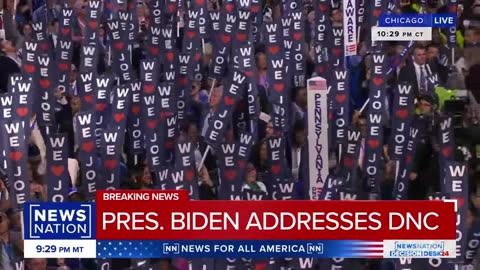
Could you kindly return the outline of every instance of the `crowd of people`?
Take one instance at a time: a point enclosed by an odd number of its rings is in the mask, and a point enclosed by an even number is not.
[[[455,160],[468,163],[469,171],[469,218],[480,217],[480,107],[476,101],[480,101],[480,1],[460,1],[457,11],[457,44],[452,58],[444,29],[433,29],[431,41],[418,41],[413,46],[408,42],[393,41],[385,43],[384,50],[394,71],[389,75],[387,89],[385,134],[389,134],[391,105],[398,82],[408,82],[413,86],[415,98],[415,115],[429,120],[418,144],[413,167],[409,175],[410,185],[407,199],[424,200],[432,192],[440,192],[439,148],[435,137],[441,115],[453,116],[455,129]],[[54,89],[55,116],[60,132],[67,134],[70,142],[69,149],[68,170],[72,183],[67,198],[72,201],[84,201],[88,199],[81,189],[81,164],[76,155],[78,148],[75,118],[84,105],[78,91],[81,62],[81,50],[84,43],[88,0],[70,0],[65,3],[53,0],[0,0],[0,94],[9,92],[10,76],[21,73],[25,42],[34,39],[32,25],[36,22],[46,22],[48,26],[48,39],[53,49],[58,47],[60,11],[64,4],[73,8],[72,39],[74,45],[68,88],[64,91]],[[186,119],[179,126],[179,136],[197,146],[195,153],[199,184],[199,199],[204,200],[215,200],[219,198],[219,179],[217,159],[213,150],[203,159],[208,146],[203,137],[215,112],[221,103],[225,85],[204,76],[202,80],[196,80],[191,83]],[[28,270],[45,269],[113,269],[145,269],[137,261],[128,259],[99,260],[73,259],[27,259],[23,262],[23,245],[19,212],[10,207],[7,168],[1,168],[0,234],[0,270],[19,269],[18,264]],[[247,163],[243,189],[270,193],[268,182],[269,161],[266,140],[275,135],[271,119],[272,107],[269,101],[268,55],[261,38],[255,45],[255,54],[259,107],[257,138]],[[292,179],[296,184],[295,199],[310,199],[304,187],[305,172],[301,164],[307,162],[300,153],[307,143],[307,87],[295,87],[292,91],[289,107],[290,132],[284,133],[287,141],[286,157]],[[358,54],[347,58],[349,74],[351,126],[359,129],[363,139],[367,131],[368,111],[363,107],[369,98],[370,74],[372,62],[367,39],[363,37],[358,45]],[[31,115],[32,132],[28,150],[28,166],[31,195],[38,201],[48,201],[46,171],[47,148],[44,135],[35,124],[35,115]],[[145,154],[140,156],[141,161],[134,163],[123,152],[120,173],[121,187],[125,189],[156,189],[156,180],[149,167]],[[141,62],[146,56],[146,37],[151,18],[146,1],[137,1],[138,33],[132,52],[132,67],[139,75]],[[315,24],[314,0],[302,1],[305,18],[306,78],[316,77],[313,40]],[[400,0],[394,12],[411,13],[445,13],[447,3],[440,0],[427,0],[425,6],[413,0]],[[99,62],[97,68],[99,74],[111,72],[111,51],[106,37],[107,27],[104,21],[99,30]],[[382,166],[386,172],[380,199],[393,199],[394,167],[386,148]],[[280,15],[280,4],[272,0],[262,1],[263,23],[275,21]],[[158,269],[188,269],[188,263],[182,260],[151,259],[148,263]],[[341,4],[331,8],[331,26],[341,26],[343,21]],[[438,83],[432,93],[424,90],[424,81],[427,74],[438,74]],[[206,38],[203,57],[206,71],[214,51],[214,46]],[[224,138],[225,142],[234,142],[238,137],[238,129],[230,124]],[[333,146],[328,164],[332,174],[339,165],[338,154]],[[362,262],[346,270],[360,269],[380,269],[377,263]],[[364,139],[361,144],[357,168],[359,176],[363,174]],[[179,41],[185,27],[184,10],[178,11]],[[219,10],[222,4],[217,0],[208,0],[208,11]],[[362,35],[368,35],[368,27],[362,27]],[[108,263],[108,268],[102,268],[103,263]],[[384,144],[388,148],[388,135]],[[229,269],[250,269],[238,267]],[[270,268],[250,268],[253,270]]]

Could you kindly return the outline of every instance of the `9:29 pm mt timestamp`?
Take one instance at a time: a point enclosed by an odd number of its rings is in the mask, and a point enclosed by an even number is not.
[[[83,246],[58,246],[58,247],[55,245],[37,245],[36,248],[37,253],[79,253],[83,252]]]

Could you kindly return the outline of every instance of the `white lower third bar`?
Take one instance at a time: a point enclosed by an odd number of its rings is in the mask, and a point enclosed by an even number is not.
[[[380,27],[374,26],[372,28],[371,35],[372,41],[430,41],[432,38],[432,28],[428,27]]]
[[[96,240],[32,240],[24,240],[24,257],[27,258],[96,258]]]

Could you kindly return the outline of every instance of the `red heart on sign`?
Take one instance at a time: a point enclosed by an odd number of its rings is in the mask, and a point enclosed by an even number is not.
[[[116,168],[117,164],[116,160],[105,160],[104,163],[105,168],[110,169],[110,170]]]
[[[21,108],[17,108],[16,111],[18,116],[23,117],[27,115],[28,113],[28,109],[24,107],[19,107]]]
[[[407,154],[406,157],[406,163],[409,164],[412,160],[412,158],[410,154]]]
[[[332,48],[332,50],[333,54],[337,56],[337,57],[341,55],[342,50],[339,48]]]
[[[450,6],[449,9],[450,13],[457,13],[457,7],[454,5]]]
[[[271,168],[271,172],[276,175],[278,175],[279,174],[281,170],[281,166],[279,165],[273,165]]]
[[[173,62],[174,58],[174,53],[170,52],[167,52],[166,55],[167,60],[171,63]]]
[[[239,168],[243,169],[245,166],[245,162],[243,160],[239,160],[238,162],[237,160],[237,164]]]
[[[122,113],[116,113],[114,116],[115,121],[118,123],[124,118],[124,114]]]
[[[243,33],[237,33],[236,37],[238,38],[236,39],[242,42],[246,41],[247,37],[247,34]]]
[[[325,4],[321,4],[320,6],[319,4],[319,9],[323,12],[325,12],[328,8],[329,7]]]
[[[68,28],[62,28],[61,33],[66,36],[67,35],[70,33],[70,29]]]
[[[230,4],[226,4],[225,6],[225,10],[229,11],[227,12],[232,12],[234,8],[234,5],[229,3]]]
[[[318,72],[321,74],[323,74],[325,71],[325,67],[323,66],[319,66],[318,68]]]
[[[102,112],[103,111],[106,109],[106,104],[104,103],[100,103],[96,104],[96,111]]]
[[[344,159],[343,163],[345,167],[350,168],[352,168],[355,164],[356,160],[353,158],[344,158]]]
[[[153,47],[149,49],[151,50],[150,51],[153,56],[154,56],[158,55],[159,49],[154,47]]]
[[[194,57],[195,62],[196,61],[199,61],[201,59],[202,55],[201,53],[196,53]]]
[[[167,140],[165,143],[165,148],[170,150],[173,149],[174,144],[173,141],[174,140]]]
[[[168,5],[168,9],[170,13],[174,13],[176,11],[177,7],[177,5],[172,3]]]
[[[277,46],[271,46],[270,48],[269,46],[269,51],[270,53],[275,55],[276,54],[279,52],[279,47]]]
[[[253,75],[253,71],[249,70],[247,71],[245,71],[244,74],[248,77],[252,77]]]
[[[143,88],[145,93],[152,93],[154,90],[154,86],[152,85],[144,85]]]
[[[457,207],[459,208],[463,206],[464,204],[464,198],[453,198],[457,200]]]
[[[64,170],[64,166],[53,166],[51,167],[51,171],[55,176],[59,177],[63,174]]]
[[[41,79],[39,82],[42,88],[48,88],[50,85],[50,83],[48,79]]]
[[[235,179],[236,175],[236,171],[233,169],[229,169],[231,170],[226,170],[224,174],[226,179],[230,181],[236,180]]]
[[[40,48],[42,51],[46,51],[48,49],[49,45],[49,44],[45,42],[40,44]]]
[[[92,103],[93,101],[93,96],[91,95],[86,95],[88,96],[84,96],[84,100],[88,103]]]
[[[250,11],[255,14],[257,14],[260,10],[260,6],[258,5],[252,5]]]
[[[345,99],[346,99],[346,95],[342,94],[337,94],[335,98],[335,100],[339,103],[344,103]]]
[[[226,35],[222,35],[221,38],[221,39],[223,43],[227,43],[230,42],[231,39],[230,36]]]
[[[113,6],[112,2],[107,2],[106,5],[107,9],[110,10],[111,10]]]
[[[408,110],[404,109],[400,109],[396,111],[395,114],[397,117],[403,120],[405,120],[407,118],[408,114]]]
[[[24,66],[24,70],[29,73],[33,73],[35,70],[35,66],[31,64],[25,64]]]
[[[224,98],[225,105],[230,106],[234,105],[235,101],[233,98],[226,96]]]
[[[163,112],[160,112],[160,118],[163,122],[164,121],[170,116],[170,113],[165,111],[161,111]]]
[[[284,89],[284,84],[282,83],[275,83],[274,86],[274,90],[277,92],[282,92]]]
[[[379,77],[377,77],[373,79],[373,83],[377,86],[379,86],[383,83],[383,79]]]
[[[66,63],[59,63],[59,64],[58,66],[61,71],[67,71],[69,69],[69,65]]]
[[[156,127],[158,122],[155,120],[151,120],[147,121],[147,126],[151,129],[157,128]]]
[[[197,0],[195,1],[197,5],[203,5],[205,3],[204,0]]]
[[[293,34],[293,38],[296,40],[300,40],[302,37],[302,33],[298,32],[297,32]]]
[[[140,111],[140,107],[138,106],[133,106],[131,111],[136,115],[138,115]]]
[[[94,148],[94,143],[92,142],[86,142],[82,144],[82,148],[85,152],[90,153]]]
[[[375,9],[373,12],[373,14],[375,17],[379,17],[382,11],[379,9]]]
[[[114,44],[114,48],[118,50],[123,50],[124,46],[124,43],[122,42],[117,42]]]
[[[449,157],[451,154],[451,148],[447,146],[448,147],[444,147],[442,150],[442,153],[444,157]]]
[[[370,140],[369,139],[368,144],[371,148],[377,148],[380,144],[381,143],[377,140]]]
[[[187,181],[191,181],[193,179],[194,173],[192,170],[189,170],[185,172],[185,178]]]
[[[188,31],[187,30],[186,35],[189,39],[193,39],[195,36],[195,32],[193,31]]]
[[[23,154],[22,152],[18,151],[13,151],[15,152],[10,152],[9,155],[10,159],[14,161],[18,161],[22,158]]]
[[[132,1],[128,3],[128,9],[131,10],[134,8],[135,4],[136,3]]]
[[[90,28],[95,29],[97,28],[98,24],[96,21],[90,21],[88,24]]]
[[[180,77],[178,80],[179,85],[182,86],[186,86],[188,81],[189,80],[185,77]]]

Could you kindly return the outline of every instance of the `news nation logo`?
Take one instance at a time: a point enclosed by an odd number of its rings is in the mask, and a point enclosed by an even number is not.
[[[405,241],[385,241],[384,245],[386,253],[384,257],[389,258],[400,258],[404,257],[415,258],[456,258],[455,240],[438,241],[422,240],[407,240]]]
[[[95,217],[95,208],[94,204],[84,203],[53,203],[26,203],[24,207],[24,239],[63,239],[68,240],[91,239],[95,239],[95,226],[96,222]]]

